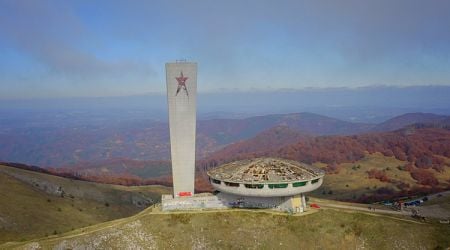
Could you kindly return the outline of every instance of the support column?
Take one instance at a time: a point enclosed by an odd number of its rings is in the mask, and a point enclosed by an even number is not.
[[[304,193],[301,194],[302,203],[303,211],[306,211],[307,207],[306,200]]]

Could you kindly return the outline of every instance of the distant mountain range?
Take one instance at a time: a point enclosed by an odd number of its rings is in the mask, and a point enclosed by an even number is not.
[[[316,114],[304,112],[305,113],[279,114],[258,116],[242,119],[218,119],[199,121],[198,129],[200,134],[205,134],[215,139],[220,144],[226,144],[253,136],[260,132],[276,126],[286,126],[298,131],[306,134],[317,135],[346,134],[356,134],[370,130],[374,126],[370,124],[349,122]]]
[[[391,131],[395,130],[400,129],[406,126],[417,123],[430,124],[435,124],[450,125],[450,116],[431,114],[433,113],[409,113],[402,115],[398,116],[376,125],[376,126],[371,129],[371,131],[383,132],[384,131]]]
[[[136,121],[122,122],[104,125],[49,127],[13,127],[0,132],[0,161],[17,162],[47,167],[78,166],[86,163],[90,164],[115,161],[115,159],[124,159],[142,161],[167,161],[169,157],[169,136],[167,123],[148,120],[140,120]],[[379,124],[354,123],[311,113],[293,113],[268,115],[239,119],[221,119],[199,120],[197,134],[197,159],[202,159],[228,145],[257,136],[262,142],[270,133],[278,131],[278,135],[284,137],[274,141],[282,145],[292,142],[293,138],[302,138],[306,136],[341,135],[352,135],[364,133],[396,130],[410,124],[418,123],[449,124],[450,117],[423,113],[412,113],[399,116]],[[265,134],[256,136],[265,131]]]

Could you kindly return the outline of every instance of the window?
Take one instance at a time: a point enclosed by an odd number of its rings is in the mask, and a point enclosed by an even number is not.
[[[237,187],[239,187],[239,183],[225,182],[224,182],[226,186]]]
[[[245,184],[246,189],[247,188],[256,189],[260,189],[264,188],[264,184]]]
[[[220,180],[212,179],[212,182],[215,184],[221,184],[221,181]]]
[[[318,179],[312,180],[311,183],[314,184],[318,182],[319,182],[320,178]]]
[[[308,183],[305,181],[303,182],[296,182],[292,184],[294,188],[295,187],[299,187],[304,186]]]
[[[286,183],[280,183],[278,184],[268,184],[269,188],[273,189],[274,188],[287,188],[288,186],[288,184]]]

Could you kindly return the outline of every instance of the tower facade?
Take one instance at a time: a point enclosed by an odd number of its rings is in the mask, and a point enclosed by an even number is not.
[[[166,63],[166,75],[167,95],[169,114],[170,140],[171,150],[171,157],[174,197],[189,196],[194,195],[195,169],[195,149],[196,127],[196,108],[197,86],[197,64],[192,62],[178,62],[174,63]]]

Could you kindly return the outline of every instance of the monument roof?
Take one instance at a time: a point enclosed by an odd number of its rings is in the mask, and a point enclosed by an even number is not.
[[[254,159],[237,161],[225,164],[210,170],[207,173],[211,178],[222,181],[240,183],[286,183],[302,181],[307,181],[324,176],[324,171],[320,169],[307,164],[295,161],[277,158],[258,158]]]

